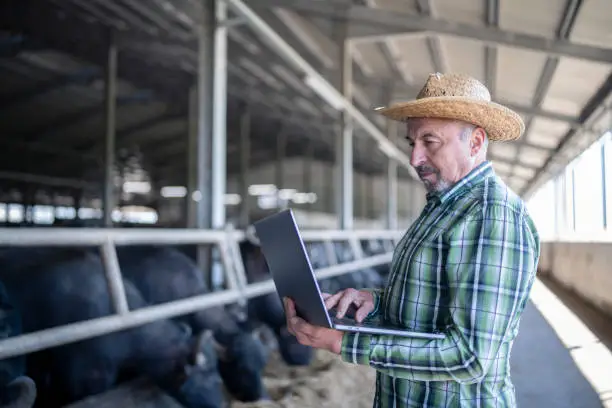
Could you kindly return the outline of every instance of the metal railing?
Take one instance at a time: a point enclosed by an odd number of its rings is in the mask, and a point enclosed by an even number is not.
[[[230,229],[223,231],[184,229],[161,230],[155,229],[112,229],[32,228],[24,229],[0,228],[0,246],[96,246],[100,248],[110,295],[116,314],[54,327],[0,340],[0,360],[49,348],[83,340],[142,325],[158,320],[176,317],[210,307],[228,304],[270,293],[276,289],[272,280],[248,284],[239,245],[245,238],[244,232]],[[228,288],[223,290],[132,310],[128,306],[116,250],[116,245],[136,245],[140,244],[181,245],[189,244],[212,245],[218,247]],[[403,232],[384,230],[375,231],[365,230],[342,231],[326,230],[303,230],[302,235],[305,242],[323,242],[331,266],[316,269],[315,274],[320,280],[391,262],[392,255],[390,251]],[[360,242],[366,239],[386,239],[386,253],[365,257]],[[348,242],[353,253],[353,261],[339,263],[335,256],[333,244],[338,241]]]

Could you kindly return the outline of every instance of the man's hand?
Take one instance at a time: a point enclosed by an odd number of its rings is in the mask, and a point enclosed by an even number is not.
[[[371,292],[363,290],[358,290],[349,288],[332,295],[325,293],[323,295],[326,307],[328,310],[336,307],[337,310],[336,317],[341,318],[345,316],[350,306],[354,305],[357,310],[355,314],[355,320],[358,322],[362,322],[370,312],[374,310],[374,298]]]
[[[288,298],[284,298],[283,300],[287,322],[287,330],[296,337],[299,343],[303,345],[326,350],[336,354],[340,354],[343,335],[343,333],[337,330],[314,326],[299,318],[296,314],[294,302]]]

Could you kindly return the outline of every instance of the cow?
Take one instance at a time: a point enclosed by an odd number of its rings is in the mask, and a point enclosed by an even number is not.
[[[196,408],[217,408],[223,405],[223,392],[217,368],[217,358],[211,333],[203,331],[193,337],[191,328],[171,320],[159,320],[154,322],[32,353],[28,357],[28,371],[40,389],[39,398],[47,406],[60,406],[108,390],[123,376],[135,375],[148,377],[185,406]],[[22,312],[24,332],[32,332],[70,323],[107,316],[114,312],[107,287],[103,264],[99,256],[91,251],[70,250],[65,252],[59,249],[51,258],[39,257],[37,262],[30,262],[27,268],[15,269],[5,260],[0,266],[0,272],[9,291]],[[129,309],[145,308],[147,303],[135,286],[129,280],[123,279]]]
[[[257,332],[250,330],[248,325],[241,325],[230,312],[221,306],[203,309],[177,318],[190,325],[194,331],[209,329],[213,331],[219,359],[219,372],[228,391],[235,398],[245,403],[269,398],[264,385],[262,375],[268,360],[266,349]],[[209,293],[209,289],[203,272],[197,265],[193,259],[179,249],[159,246],[139,245],[133,246],[119,247],[117,251],[120,267],[124,276],[135,284],[149,303],[158,304]]]
[[[25,356],[22,355],[2,360],[0,360],[0,408],[28,408],[32,407],[37,396],[36,386],[33,380],[25,374],[26,370]],[[22,329],[21,316],[14,304],[2,282],[0,282],[0,340],[19,335]]]
[[[249,300],[248,305],[248,314],[250,319],[261,322],[270,328],[276,337],[280,354],[286,364],[292,366],[304,366],[309,365],[313,357],[313,352],[312,348],[300,344],[295,337],[288,332],[286,326],[286,318],[281,300],[276,292],[258,296]],[[271,278],[265,258],[255,240],[249,239],[240,243],[240,251],[249,283],[265,281]]]

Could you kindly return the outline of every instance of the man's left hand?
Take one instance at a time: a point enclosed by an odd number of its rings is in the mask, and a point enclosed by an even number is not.
[[[322,327],[315,326],[308,323],[296,315],[294,302],[288,298],[283,299],[287,321],[287,328],[289,332],[295,336],[300,344],[326,350],[336,354],[340,354],[343,335],[343,333],[339,331]]]

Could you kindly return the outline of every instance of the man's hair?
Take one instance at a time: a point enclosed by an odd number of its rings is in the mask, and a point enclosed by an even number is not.
[[[470,137],[472,133],[476,128],[476,126],[471,124],[465,124],[462,129],[460,136],[461,141],[465,141]],[[485,137],[483,143],[483,149],[486,156],[489,140],[488,135],[485,129],[482,129],[485,134]]]

